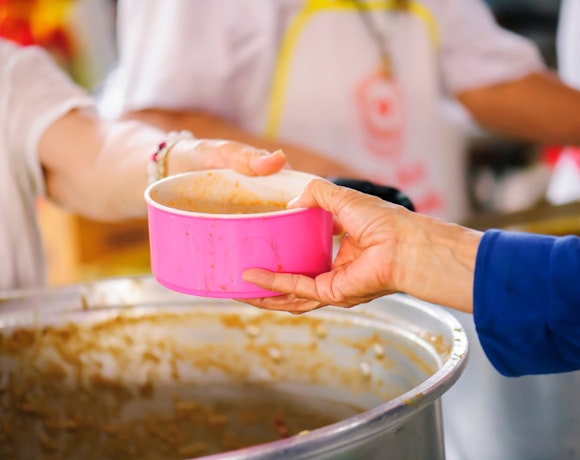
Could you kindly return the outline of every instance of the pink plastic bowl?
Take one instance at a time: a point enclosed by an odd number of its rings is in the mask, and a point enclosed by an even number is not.
[[[332,215],[319,208],[285,210],[286,202],[300,194],[310,180],[316,176],[289,170],[284,170],[271,176],[247,177],[232,170],[220,169],[181,174],[164,179],[150,186],[145,192],[148,214],[152,272],[158,282],[175,291],[206,297],[247,298],[278,295],[241,280],[244,269],[257,267],[275,271],[315,276],[330,269],[332,256]]]

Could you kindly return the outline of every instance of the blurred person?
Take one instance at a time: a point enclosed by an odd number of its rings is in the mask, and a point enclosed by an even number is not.
[[[106,116],[143,119],[168,129],[189,128],[205,136],[235,139],[272,150],[282,147],[295,168],[326,176],[356,174],[406,191],[421,212],[451,220],[463,219],[467,212],[465,141],[448,112],[457,99],[479,125],[497,134],[540,142],[580,143],[580,93],[567,87],[547,71],[535,46],[528,40],[500,28],[486,5],[481,0],[404,0],[382,1],[348,0],[242,0],[234,2],[226,0],[120,0],[118,13],[119,63],[105,85],[100,106]]]
[[[113,221],[146,215],[146,205],[143,195],[148,182],[168,174],[214,167],[231,167],[247,175],[261,175],[276,172],[285,165],[285,158],[281,151],[268,156],[264,151],[240,143],[220,140],[195,139],[186,133],[172,135],[137,121],[107,122],[99,118],[92,99],[67,76],[42,49],[35,47],[22,48],[11,42],[0,39],[0,201],[2,219],[0,224],[0,290],[42,286],[45,281],[43,249],[36,216],[36,199],[44,195],[72,211],[89,218]]]
[[[478,231],[412,212],[400,206],[320,180],[313,180],[300,197],[289,203],[289,207],[321,207],[333,213],[337,222],[346,232],[330,271],[313,278],[297,274],[274,273],[260,269],[247,270],[243,275],[244,280],[285,295],[260,299],[246,299],[242,300],[261,308],[301,313],[329,305],[349,307],[395,292],[403,292],[420,299],[473,314],[478,336],[486,355],[497,370],[505,376],[566,372],[580,369],[580,238],[575,236],[558,237],[496,230]]]
[[[558,72],[561,78],[567,83],[576,88],[580,88],[580,51],[579,47],[580,39],[580,2],[577,0],[561,0],[556,40],[558,67]]]
[[[563,81],[580,90],[580,0],[562,0],[560,7],[559,18],[556,39],[556,43],[558,63],[558,72]],[[559,152],[556,157],[547,191],[546,197],[552,204],[559,205],[576,201],[580,201],[580,146],[565,146],[558,148]]]

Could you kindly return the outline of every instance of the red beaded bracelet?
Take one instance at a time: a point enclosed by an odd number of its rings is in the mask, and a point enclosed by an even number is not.
[[[172,148],[180,141],[186,139],[194,139],[192,133],[186,130],[180,131],[173,131],[169,133],[165,141],[161,142],[158,146],[157,150],[151,155],[151,161],[148,166],[149,184],[153,183],[167,176],[167,157]]]

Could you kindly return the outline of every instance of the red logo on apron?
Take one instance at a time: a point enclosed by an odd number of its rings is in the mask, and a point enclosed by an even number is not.
[[[400,89],[394,80],[377,73],[365,79],[356,89],[356,100],[363,140],[370,152],[378,156],[399,156],[402,148],[403,124],[403,110]]]

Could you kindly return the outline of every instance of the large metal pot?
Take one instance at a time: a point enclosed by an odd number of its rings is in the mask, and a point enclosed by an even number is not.
[[[174,459],[201,457],[215,459],[445,459],[440,399],[460,376],[467,359],[467,339],[459,322],[445,311],[402,295],[394,295],[350,310],[329,308],[301,316],[266,312],[232,301],[194,298],[168,291],[149,277],[107,280],[71,287],[13,294],[0,302],[0,458],[23,459],[161,458]]]
[[[546,375],[527,376],[514,378],[501,376],[491,365],[479,343],[472,316],[454,312],[455,316],[465,325],[470,345],[470,356],[468,365],[460,380],[442,398],[443,415],[446,442],[447,460],[576,460],[580,458],[580,372]]]

